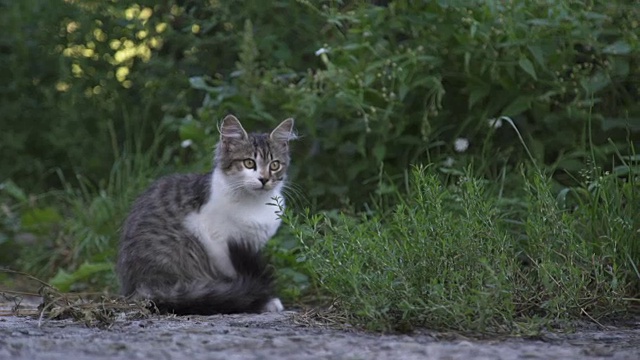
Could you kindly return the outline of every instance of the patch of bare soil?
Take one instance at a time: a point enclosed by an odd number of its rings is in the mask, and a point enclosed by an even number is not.
[[[409,335],[382,335],[311,325],[296,312],[182,317],[155,315],[148,313],[134,315],[119,311],[121,304],[103,303],[103,309],[95,314],[105,318],[96,320],[95,315],[80,304],[50,302],[49,306],[58,313],[60,320],[42,319],[37,308],[38,302],[33,300],[19,310],[23,315],[14,316],[15,304],[7,301],[0,305],[0,359],[223,359],[471,359],[640,359],[640,321],[623,326],[580,330],[571,334],[547,334],[534,339],[511,338],[491,340],[454,339],[425,331]]]

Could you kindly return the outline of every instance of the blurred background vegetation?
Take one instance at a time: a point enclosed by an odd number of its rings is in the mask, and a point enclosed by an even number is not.
[[[628,181],[638,173],[640,134],[640,4],[639,0],[496,1],[378,1],[60,0],[0,0],[0,113],[0,265],[20,269],[49,280],[64,290],[117,290],[112,268],[120,225],[133,198],[155,177],[172,172],[209,171],[217,135],[216,124],[226,113],[236,114],[249,129],[267,129],[286,117],[294,117],[303,140],[296,142],[289,204],[298,211],[353,214],[372,210],[372,203],[397,202],[386,194],[409,193],[411,165],[427,164],[449,185],[469,175],[487,182],[496,196],[521,205],[529,200],[519,165],[535,163],[551,180],[548,191],[562,201],[560,211],[579,205],[579,195],[592,190],[590,179],[602,175]],[[272,247],[284,276],[300,286],[287,290],[294,299],[309,285],[308,270],[298,240],[285,229]],[[632,227],[638,228],[637,206],[629,211]]]

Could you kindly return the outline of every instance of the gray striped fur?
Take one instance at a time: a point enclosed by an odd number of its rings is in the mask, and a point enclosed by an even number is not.
[[[288,141],[294,138],[292,119],[285,120],[270,133],[246,133],[239,121],[231,115],[225,118],[220,126],[221,138],[216,148],[213,172],[205,174],[185,174],[171,175],[157,180],[135,201],[122,229],[116,269],[123,295],[135,298],[151,299],[161,310],[183,314],[202,314],[269,311],[281,311],[280,301],[273,297],[273,275],[260,253],[261,246],[273,235],[279,224],[276,209],[267,207],[265,199],[280,195],[290,161]],[[255,168],[247,168],[247,158],[254,162]],[[275,165],[279,161],[279,168],[273,172]]]

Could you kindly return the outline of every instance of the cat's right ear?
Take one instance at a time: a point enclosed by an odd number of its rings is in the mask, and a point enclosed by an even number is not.
[[[219,127],[219,129],[221,136],[221,140],[240,140],[247,139],[248,135],[242,126],[240,122],[235,116],[231,115],[227,115],[222,121]]]

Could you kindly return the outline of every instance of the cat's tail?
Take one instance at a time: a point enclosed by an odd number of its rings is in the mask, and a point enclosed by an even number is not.
[[[236,272],[236,278],[214,278],[177,284],[171,291],[160,296],[154,296],[154,302],[159,311],[174,313],[180,315],[207,315],[223,313],[262,312],[273,298],[274,276],[273,268],[268,265],[260,251],[246,242],[230,241],[228,247],[230,260]]]

